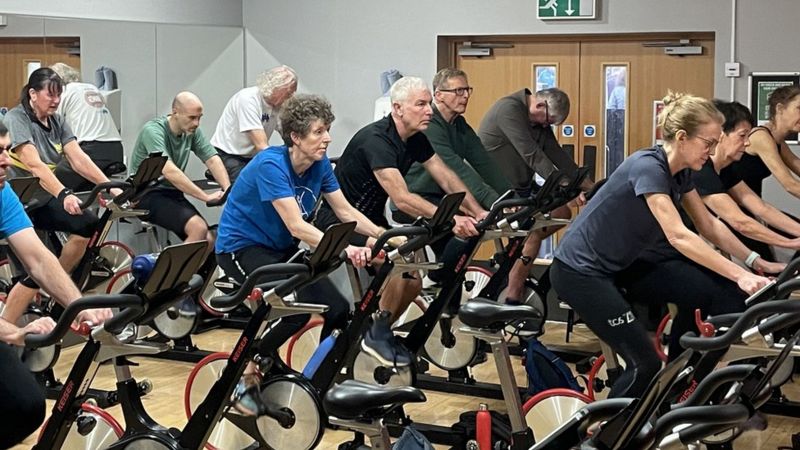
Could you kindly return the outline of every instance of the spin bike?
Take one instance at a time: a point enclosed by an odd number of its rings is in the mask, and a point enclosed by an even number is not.
[[[113,359],[125,422],[125,427],[121,437],[113,443],[104,443],[103,449],[200,449],[204,447],[217,422],[225,420],[242,427],[251,438],[242,448],[267,448],[254,417],[243,417],[231,410],[231,398],[233,391],[247,364],[252,358],[259,339],[271,321],[289,315],[324,311],[324,306],[285,302],[281,299],[296,289],[326,275],[342,262],[340,255],[347,245],[349,235],[355,227],[354,223],[336,225],[328,230],[314,253],[298,255],[299,262],[279,264],[262,267],[252,273],[238,291],[232,295],[211,300],[217,306],[225,307],[239,304],[248,297],[254,300],[261,300],[236,344],[220,376],[183,429],[168,429],[159,425],[145,411],[127,362],[122,356],[156,353],[165,349],[166,345],[140,341],[121,345],[105,352],[103,360]],[[151,275],[146,281],[133,282],[125,287],[147,301],[148,309],[132,321],[136,324],[147,323],[170,307],[171,303],[186,295],[198,292],[203,284],[199,276],[192,275],[201,265],[205,256],[206,241],[167,248],[159,257]],[[54,422],[51,418],[36,449],[59,448],[75,417],[74,413],[69,417],[60,417]],[[294,429],[295,433],[306,434],[305,418],[289,409],[272,407],[268,405],[263,417],[275,417],[283,426]],[[87,379],[87,370],[74,368],[70,378],[81,386],[88,385],[94,373]],[[267,277],[273,279],[279,276],[291,278],[268,283],[255,290],[256,285]],[[89,356],[79,357],[79,361],[97,357],[96,349],[91,349]],[[164,287],[180,287],[163,291]],[[261,289],[269,289],[264,294]]]
[[[583,408],[535,446],[534,450],[571,448],[575,446],[590,449],[616,449],[683,448],[687,445],[733,428],[747,420],[768,399],[772,388],[770,382],[776,371],[794,349],[800,335],[795,332],[777,357],[766,369],[752,364],[734,365],[719,369],[699,381],[691,394],[676,401],[674,396],[696,377],[700,365],[692,362],[706,358],[717,359],[739,340],[758,335],[765,339],[772,333],[793,328],[800,324],[800,305],[795,301],[777,300],[756,305],[743,313],[720,316],[710,320],[717,326],[730,328],[714,337],[694,337],[689,334],[681,337],[681,345],[687,350],[661,370],[656,376],[641,399],[621,398],[597,401]],[[589,426],[604,421],[598,432],[587,433]],[[707,404],[719,393],[725,394],[722,400]]]
[[[129,209],[130,201],[136,201],[155,181],[154,174],[146,167],[161,168],[167,159],[162,157],[152,157],[143,166],[143,170],[126,182],[114,181],[98,184],[90,192],[81,206],[82,211],[91,207],[100,194],[114,188],[122,189],[122,193],[112,200],[104,202],[105,211],[101,215],[95,232],[89,241],[84,255],[72,273],[72,278],[76,285],[84,291],[100,290],[103,284],[112,278],[121,265],[130,263],[129,249],[121,243],[105,240],[114,222],[122,218],[142,215],[142,211]],[[60,354],[61,344],[34,349],[21,349],[21,359],[28,369],[35,374],[44,387],[48,398],[53,399],[58,397],[63,385],[55,376],[52,369]],[[18,178],[9,182],[28,209],[33,209],[50,198],[41,188],[37,178]],[[63,308],[52,300],[41,304],[31,304],[18,322],[23,325],[44,316],[58,316]],[[115,392],[91,390],[90,394],[100,407],[106,407],[117,403],[118,399]],[[50,233],[50,243],[60,243],[55,233]]]
[[[155,342],[171,342],[171,347],[166,351],[151,356],[155,358],[195,363],[212,353],[199,349],[192,340],[191,334],[219,327],[225,325],[216,322],[224,319],[222,316],[234,308],[216,308],[210,305],[209,300],[214,296],[232,292],[238,286],[226,277],[216,263],[215,256],[212,249],[197,272],[204,281],[202,289],[192,296],[191,304],[183,304],[182,309],[191,306],[190,314],[181,314],[177,305],[173,305],[153,320],[149,327],[157,333],[147,338]],[[124,283],[131,275],[131,269],[129,268],[120,272],[110,285],[109,290]],[[206,207],[220,207],[226,202],[230,189],[218,200],[206,202]],[[236,328],[241,328],[245,322],[238,322]],[[209,227],[213,233],[216,229],[216,224]]]
[[[440,293],[422,317],[414,323],[408,335],[398,340],[413,354],[417,354],[431,334],[434,326],[465,339],[476,339],[474,335],[463,333],[458,329],[460,322],[453,312],[443,315],[453,296],[457,293],[470,257],[474,252],[481,240],[480,235],[466,240],[454,261],[444,261],[445,281],[442,285]],[[549,211],[567,202],[577,194],[573,191],[580,183],[576,181],[582,175],[578,174],[572,179],[557,171],[549,177],[540,191],[532,198],[502,199],[494,204],[487,217],[476,226],[481,235],[495,227],[502,229],[515,227],[518,220]],[[355,361],[354,374],[357,380],[383,385],[421,387],[419,382],[415,378],[414,365],[390,373],[378,362],[361,352]],[[464,445],[466,437],[453,433],[451,429],[424,424],[415,423],[415,428],[423,433],[432,442],[454,445]],[[503,397],[509,404],[509,409],[521,410],[519,397],[523,394],[516,387],[500,386]],[[396,437],[410,421],[398,407],[389,424],[389,430]],[[539,319],[542,313],[532,308],[523,315],[529,319]],[[507,208],[522,208],[514,212],[507,212]]]
[[[304,428],[283,426],[276,418],[260,417],[257,422],[267,448],[284,449],[311,449],[321,439],[327,415],[319,399],[333,384],[354,377],[354,361],[360,353],[360,343],[364,330],[370,326],[370,317],[377,311],[382,288],[392,274],[435,267],[428,263],[419,264],[413,261],[413,253],[439,237],[450,233],[452,218],[464,197],[464,193],[445,196],[431,220],[419,220],[417,225],[390,229],[381,235],[373,247],[373,257],[377,257],[382,249],[386,249],[386,257],[357,303],[347,327],[336,331],[319,346],[301,374],[292,370],[276,355],[259,355],[264,374],[261,397],[264,402],[292,411],[304,420]],[[211,356],[197,365],[190,376],[186,392],[186,411],[189,418],[197,415],[197,406],[208,391],[208,385],[215,381],[230,356],[226,353],[219,353]],[[217,423],[209,443],[216,448],[237,448],[253,439],[243,426],[227,421]],[[408,241],[393,251],[385,246],[390,239],[399,236],[407,237]],[[381,376],[392,377],[397,368],[381,368],[387,372]],[[257,421],[251,418],[236,418],[240,421]]]
[[[713,351],[692,353],[687,363],[692,369],[691,375],[673,386],[668,394],[666,403],[676,403],[691,395],[704,380],[715,375],[721,362],[741,361],[747,358],[757,358],[762,364],[772,360],[767,378],[771,386],[779,387],[789,379],[785,374],[785,366],[793,360],[788,358],[800,355],[800,348],[796,348],[794,342],[781,341],[771,336],[762,344],[752,345],[771,330],[787,328],[779,324],[750,329],[744,336],[742,345],[733,341],[719,350]],[[696,313],[696,321],[703,336],[709,337],[714,335],[719,328],[730,326],[732,322],[746,314],[752,315],[769,313],[771,309],[781,313],[781,302],[769,299],[786,297],[790,291],[800,287],[800,280],[791,279],[799,263],[792,263],[776,279],[749,297],[746,303],[750,305],[758,304],[761,310],[751,311],[752,307],[743,313],[713,317],[706,322],[700,319],[699,309]],[[552,389],[538,394],[523,405],[528,423],[533,424],[535,435],[540,438],[561,425],[548,416],[553,404],[568,404],[577,411],[588,404],[595,404],[594,399],[565,389]],[[710,448],[722,448],[741,433],[741,429],[735,427],[722,434],[710,434],[702,441]],[[603,354],[612,362],[612,367],[618,367],[619,362],[613,353],[606,349]],[[593,377],[597,370],[592,370],[589,385],[593,385]],[[742,367],[742,362],[738,362],[734,367]]]
[[[498,301],[504,298],[509,272],[521,253],[523,244],[527,236],[536,230],[550,226],[561,226],[570,222],[565,219],[550,218],[549,211],[565,204],[580,193],[579,186],[588,175],[588,169],[578,169],[569,180],[569,186],[558,191],[559,199],[548,210],[520,218],[520,224],[485,230],[480,242],[489,241],[497,242],[506,237],[509,243],[493,259],[500,264],[492,271],[482,266],[469,265],[464,275],[462,302],[479,297]],[[457,332],[458,327],[455,323],[449,332],[440,320],[440,327],[435,328],[424,345],[423,359],[448,372],[445,378],[418,372],[416,386],[426,389],[490,398],[503,399],[503,393],[499,386],[476,381],[471,372],[479,353],[479,341]],[[520,345],[511,346],[509,350],[516,354],[522,354],[520,347],[524,347],[522,337],[519,333],[519,325],[523,323],[533,324],[531,335],[541,335],[547,314],[547,305],[544,292],[540,292],[537,282],[530,278],[526,282],[526,297],[523,303],[532,306],[542,313],[539,317],[509,322],[509,333],[519,337]]]

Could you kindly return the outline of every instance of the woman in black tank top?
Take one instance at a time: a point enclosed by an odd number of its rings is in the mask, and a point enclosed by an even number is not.
[[[750,146],[740,162],[731,166],[730,170],[738,170],[745,181],[751,189],[761,196],[761,186],[764,178],[772,174],[785,190],[796,197],[800,197],[800,158],[794,155],[785,141],[788,136],[800,132],[800,86],[791,85],[779,88],[772,93],[769,98],[769,122],[763,126],[755,127],[750,133]]]
[[[722,170],[724,177],[728,172],[732,172],[744,181],[747,186],[760,197],[762,196],[762,190],[763,180],[772,175],[771,171],[759,156],[751,154],[746,151],[740,160]],[[760,126],[752,128],[750,135],[757,133],[761,130],[765,131],[772,137],[771,131],[765,127]],[[779,146],[775,146],[776,151],[775,153],[779,155],[780,150]]]

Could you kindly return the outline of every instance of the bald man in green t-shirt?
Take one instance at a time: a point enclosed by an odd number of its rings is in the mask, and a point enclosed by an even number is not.
[[[171,114],[153,119],[146,123],[139,135],[133,151],[131,162],[131,173],[135,173],[143,160],[153,153],[161,153],[169,159],[161,172],[167,182],[145,195],[137,206],[150,212],[144,219],[170,230],[186,242],[208,240],[213,249],[213,236],[209,233],[207,223],[194,206],[184,196],[189,195],[201,201],[206,202],[219,199],[230,186],[229,178],[221,159],[199,128],[200,119],[203,114],[203,106],[199,98],[193,93],[184,91],[177,94],[173,101]],[[184,172],[189,159],[190,153],[194,153],[208,168],[223,190],[208,194],[190,180]]]

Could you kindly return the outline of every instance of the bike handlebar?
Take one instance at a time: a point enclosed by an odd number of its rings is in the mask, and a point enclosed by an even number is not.
[[[404,254],[412,252],[421,248],[427,243],[433,232],[429,227],[423,226],[403,226],[387,230],[378,237],[372,249],[372,258],[376,258],[380,252],[386,245],[389,239],[396,237],[404,237],[411,238],[397,249],[400,253]]]
[[[115,188],[126,190],[124,189],[129,189],[133,186],[130,183],[122,181],[109,181],[107,182],[99,183],[95,185],[93,189],[89,192],[87,200],[79,206],[83,210],[87,209],[97,201],[98,195],[103,191],[109,191]]]
[[[756,322],[762,318],[775,314],[787,313],[796,314],[800,313],[800,303],[796,300],[777,300],[755,305],[749,308],[744,312],[740,316],[730,328],[720,336],[710,337],[704,338],[698,337],[692,333],[688,333],[680,337],[680,345],[686,348],[701,351],[705,351],[720,350],[728,347],[741,338],[743,332],[749,328]]]
[[[504,209],[519,207],[527,209],[536,205],[536,200],[532,197],[526,197],[524,198],[518,198],[506,199],[495,202],[492,206],[489,212],[485,218],[477,223],[475,227],[479,232],[483,231],[495,225],[499,220],[500,215],[502,214]],[[530,215],[531,211],[528,211],[528,215]]]
[[[740,403],[733,404],[696,406],[676,409],[659,418],[654,428],[653,434],[658,445],[666,436],[667,442],[660,446],[661,449],[674,448],[685,448],[685,444],[707,437],[712,434],[711,430],[721,426],[723,430],[728,427],[745,422],[752,414],[748,407]],[[675,433],[671,433],[674,427],[685,423],[696,424],[689,428]],[[677,447],[673,447],[678,441],[682,444]],[[686,430],[694,429],[691,433]],[[695,428],[697,424],[703,426]]]
[[[786,281],[793,277],[800,268],[800,256],[788,263],[784,270],[776,277],[776,282],[779,286]]]
[[[235,307],[246,299],[257,285],[266,277],[292,276],[287,280],[283,281],[275,287],[277,295],[284,296],[291,292],[297,285],[301,281],[306,279],[310,274],[310,269],[306,264],[296,263],[279,263],[260,267],[249,274],[245,281],[237,291],[228,295],[213,298],[210,302],[213,307],[218,308],[222,308]],[[281,294],[279,290],[286,293]]]
[[[29,334],[25,336],[25,347],[38,348],[53,345],[60,341],[71,328],[72,323],[80,312],[90,309],[105,308],[118,308],[122,309],[103,325],[106,330],[115,334],[121,332],[124,327],[144,311],[144,300],[137,295],[127,294],[115,294],[111,295],[98,295],[81,298],[67,305],[53,330],[47,334]]]
[[[206,202],[206,206],[211,207],[216,207],[224,205],[226,201],[231,190],[231,186],[226,190],[225,190],[223,194],[219,199]]]

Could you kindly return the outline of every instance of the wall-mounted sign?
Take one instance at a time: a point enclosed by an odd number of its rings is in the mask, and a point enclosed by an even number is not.
[[[574,137],[574,126],[565,124],[563,125],[562,126],[562,136],[566,138],[570,138]]]
[[[24,65],[24,69],[23,71],[24,75],[24,79],[27,80],[34,71],[42,67],[42,62],[39,60],[32,60],[27,59],[23,60]]]
[[[800,85],[800,73],[794,72],[754,72],[749,75],[748,92],[748,105],[752,112],[759,126],[766,124],[769,120],[769,96],[777,89],[784,86],[793,85]],[[795,144],[799,141],[797,133],[792,133],[786,136],[785,141],[790,144]]]
[[[653,146],[660,145],[664,143],[661,130],[658,126],[658,117],[661,112],[665,106],[664,102],[660,100],[654,100],[653,105]]]
[[[584,137],[589,138],[595,137],[596,133],[596,129],[595,125],[585,125],[583,128],[583,133]]]
[[[595,0],[538,0],[537,18],[543,20],[565,20],[588,19],[594,19],[596,9]]]

